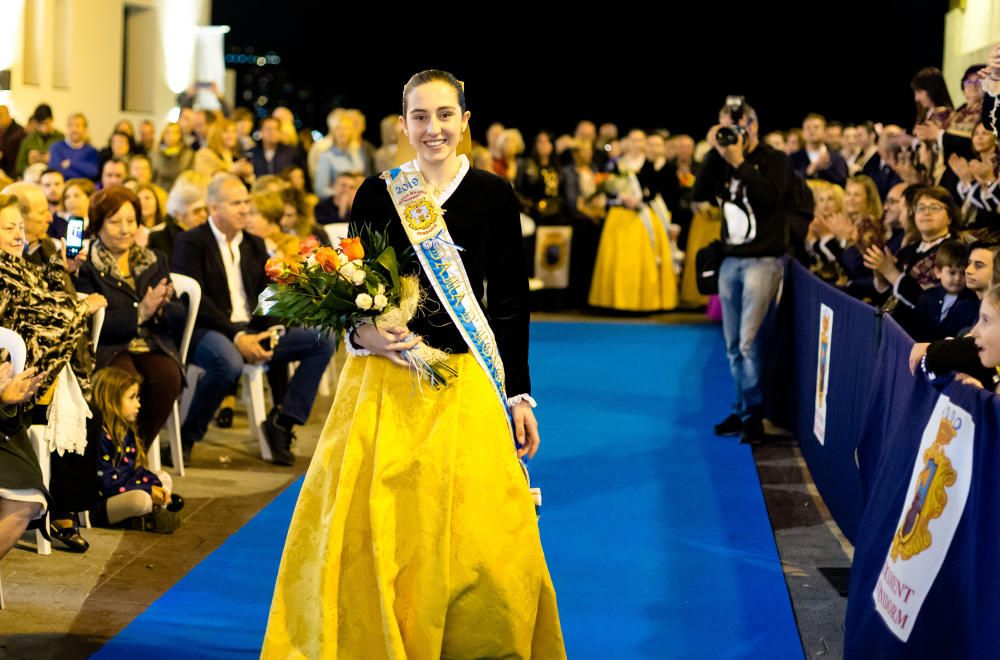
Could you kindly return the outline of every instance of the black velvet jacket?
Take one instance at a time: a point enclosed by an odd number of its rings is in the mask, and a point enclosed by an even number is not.
[[[465,249],[460,255],[473,287],[473,295],[483,306],[496,339],[505,370],[507,396],[530,393],[528,359],[529,313],[527,304],[528,290],[519,219],[520,204],[510,185],[502,178],[483,170],[470,169],[453,193],[442,206],[449,231],[455,243]],[[367,178],[357,192],[351,215],[351,233],[356,236],[365,224],[378,231],[388,230],[389,241],[399,255],[412,255],[402,271],[419,274],[422,289],[428,294],[428,299],[409,325],[410,329],[424,337],[430,346],[454,353],[469,352],[466,343],[435,295],[428,279],[422,272],[389,194],[385,181],[375,176]]]

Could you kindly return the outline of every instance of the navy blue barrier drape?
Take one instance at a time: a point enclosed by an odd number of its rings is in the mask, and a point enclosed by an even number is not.
[[[866,507],[857,531],[846,622],[845,657],[953,657],[976,658],[997,657],[1000,646],[1000,494],[996,477],[1000,468],[1000,406],[993,394],[954,382],[951,376],[933,384],[911,375],[905,358],[913,341],[888,317],[873,371],[877,376],[860,438],[860,470],[866,496]]]
[[[850,297],[824,283],[795,261],[790,261],[787,268],[782,303],[779,311],[778,360],[771,377],[778,402],[771,414],[794,432],[817,488],[836,522],[847,538],[853,542],[863,506],[862,492],[855,453],[868,397],[875,374],[873,370],[881,321],[875,309]],[[815,432],[817,390],[822,374],[818,367],[820,353],[821,309],[824,304],[833,313],[828,348],[825,433],[822,444]]]

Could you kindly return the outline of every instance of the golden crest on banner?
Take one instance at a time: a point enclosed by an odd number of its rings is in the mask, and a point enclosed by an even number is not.
[[[950,418],[942,416],[934,443],[923,453],[924,465],[918,477],[910,504],[902,523],[894,536],[890,552],[891,560],[908,560],[930,547],[932,543],[932,537],[928,528],[931,520],[940,517],[948,502],[946,488],[954,485],[957,479],[957,474],[945,452],[945,448],[958,433]]]
[[[404,210],[404,216],[408,225],[414,230],[419,231],[426,229],[435,224],[438,220],[438,211],[425,199],[421,199],[407,205]]]

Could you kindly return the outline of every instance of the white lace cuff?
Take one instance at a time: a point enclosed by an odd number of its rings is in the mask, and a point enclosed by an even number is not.
[[[537,404],[536,400],[529,394],[519,394],[519,395],[512,397],[507,398],[508,407],[511,408],[519,403],[524,402],[528,402],[532,408],[536,408]]]

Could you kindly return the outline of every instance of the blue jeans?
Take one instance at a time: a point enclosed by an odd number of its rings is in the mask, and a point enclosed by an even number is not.
[[[766,355],[766,342],[770,324],[769,314],[783,276],[783,260],[779,257],[726,257],[722,263],[719,274],[719,294],[722,311],[723,330],[728,360],[737,391],[736,411],[743,420],[763,417],[763,393],[761,385]]]
[[[333,353],[333,341],[317,332],[300,328],[291,328],[279,341],[268,367],[268,372],[275,404],[281,406],[281,412],[300,424],[304,424],[308,419],[320,381]],[[182,429],[182,440],[188,446],[203,437],[213,416],[226,395],[231,393],[241,375],[244,361],[233,341],[217,331],[209,330],[202,335],[194,349],[191,362],[205,371],[198,384]],[[298,361],[299,365],[290,381],[287,377],[289,363]]]

